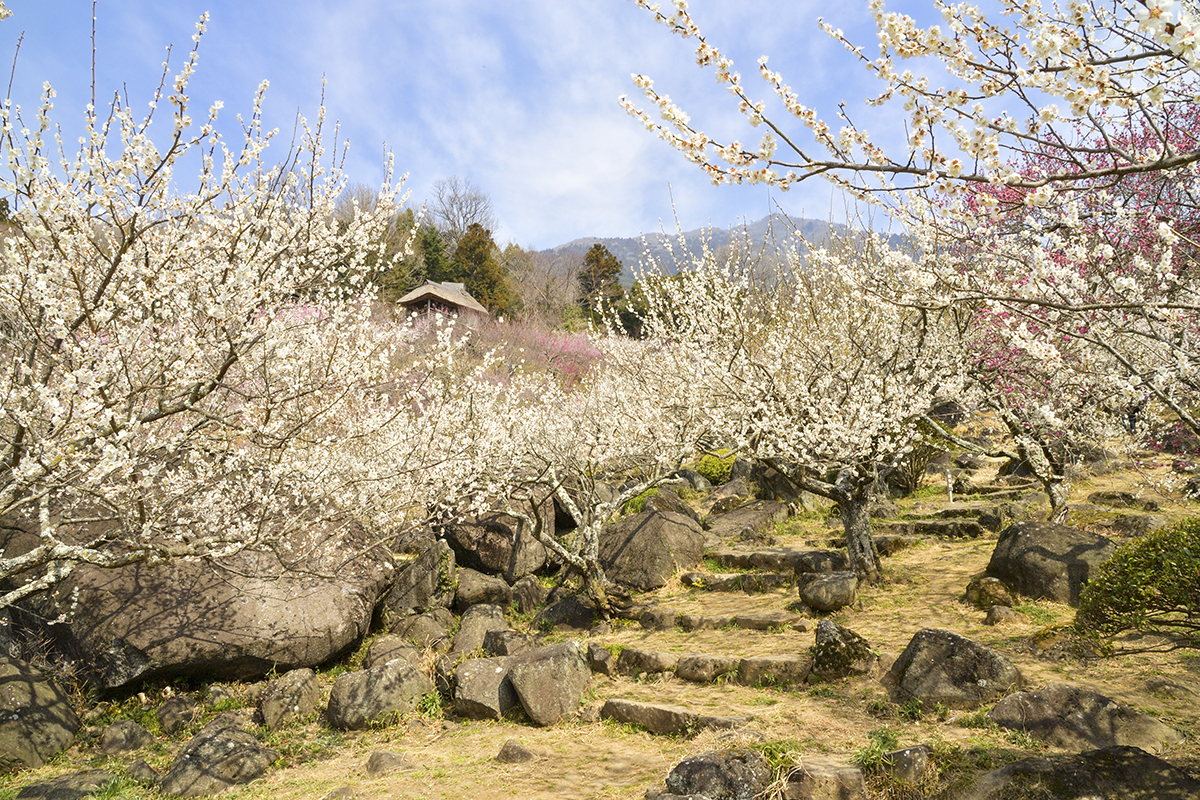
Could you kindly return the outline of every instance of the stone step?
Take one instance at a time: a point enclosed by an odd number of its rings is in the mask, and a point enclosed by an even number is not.
[[[730,627],[735,627],[751,630],[768,631],[789,628],[795,631],[805,631],[809,629],[809,620],[802,615],[779,611],[767,611],[728,615],[681,614],[677,620],[679,627],[688,632],[699,630],[712,630]]]
[[[688,734],[705,729],[729,729],[738,727],[751,721],[751,717],[720,716],[699,714],[681,706],[648,703],[618,698],[607,700],[600,712],[601,719],[612,719],[623,723],[640,725],[650,732],[657,734]]]
[[[710,591],[727,592],[763,593],[777,589],[789,587],[795,582],[795,572],[781,573],[775,572],[712,573],[690,572],[681,576],[682,583],[686,586]]]
[[[978,521],[969,519],[923,519],[925,520],[893,521],[876,524],[877,533],[907,536],[933,536],[943,538],[979,538],[987,535],[987,530]]]
[[[755,549],[737,548],[725,548],[714,550],[706,555],[720,566],[727,569],[756,570],[775,572],[827,572],[847,569],[848,562],[846,552],[841,551],[802,547],[772,547]]]

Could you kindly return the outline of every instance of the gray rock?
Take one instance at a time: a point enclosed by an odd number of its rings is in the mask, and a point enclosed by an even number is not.
[[[1112,555],[1116,545],[1105,537],[1044,521],[1028,521],[1013,524],[1001,533],[986,570],[987,575],[999,579],[1014,591],[1029,597],[1047,599],[1078,606],[1080,589],[1100,564]]]
[[[994,606],[1005,606],[1010,608],[1016,604],[1012,594],[1002,581],[985,573],[979,573],[971,578],[966,588],[965,599],[974,607],[981,610],[986,610]]]
[[[450,651],[451,655],[470,654],[482,649],[484,640],[488,632],[508,630],[502,607],[486,604],[471,606],[462,616],[459,629],[456,634]]]
[[[817,625],[813,650],[812,675],[823,679],[832,680],[869,673],[878,664],[879,659],[865,639],[851,630],[828,620],[821,620]]]
[[[512,589],[502,578],[486,575],[470,568],[461,568],[458,574],[458,586],[455,598],[455,607],[460,613],[475,605],[486,604],[507,608],[512,602]]]
[[[826,550],[803,547],[771,547],[747,550],[738,548],[718,549],[710,554],[714,561],[726,569],[759,570],[781,572],[791,571],[798,576],[805,573],[818,572],[829,572],[846,569],[848,565],[846,553],[833,550]]]
[[[681,468],[675,472],[680,477],[684,478],[693,489],[699,492],[710,492],[713,486],[709,480],[693,469],[687,468]]]
[[[533,573],[545,565],[547,557],[546,549],[526,528],[525,523],[507,514],[492,512],[468,521],[447,526],[444,533],[446,541],[454,551],[459,565],[502,578],[510,584],[525,576]],[[540,506],[543,527],[552,536],[555,529],[554,502],[548,497]]]
[[[679,610],[660,606],[653,606],[643,611],[639,617],[639,621],[642,627],[654,631],[670,630],[675,627],[680,614]]]
[[[100,742],[100,750],[106,754],[114,754],[136,750],[149,746],[154,741],[154,737],[146,728],[131,720],[118,720],[110,725],[102,732]]]
[[[483,646],[484,651],[493,656],[512,656],[535,649],[540,645],[533,635],[527,633],[509,630],[503,631],[490,631],[485,634]]]
[[[734,618],[730,616],[715,616],[685,613],[680,615],[678,622],[679,627],[688,632],[700,630],[714,630],[734,625]]]
[[[212,708],[221,703],[229,701],[236,702],[237,698],[233,690],[224,684],[214,683],[209,685],[205,691],[205,703],[207,707]]]
[[[762,611],[737,614],[732,619],[732,623],[738,627],[749,630],[768,631],[783,631],[788,629],[799,632],[809,630],[809,620],[800,615],[782,611]]]
[[[66,774],[25,786],[16,795],[17,800],[77,800],[97,794],[116,777],[111,773],[99,770],[86,771]]]
[[[395,714],[399,714],[414,710],[423,696],[433,692],[434,688],[428,677],[411,666],[397,660],[370,669],[340,674],[336,679],[332,688],[326,714],[331,725],[335,728],[357,730]]]
[[[721,729],[734,728],[747,723],[747,718],[701,715],[679,706],[647,703],[618,698],[612,698],[605,702],[599,715],[605,719],[614,719],[623,723],[640,725],[651,733],[662,734],[693,733],[704,728],[716,728]]]
[[[542,628],[546,626],[555,627],[563,627],[585,631],[591,629],[601,617],[593,602],[577,595],[570,595],[553,601],[542,609],[535,619],[535,627]]]
[[[415,557],[408,561],[399,563],[395,582],[384,596],[380,604],[382,609],[394,616],[408,616],[415,613],[421,613],[437,608],[448,608],[453,600],[457,583],[456,561],[454,553],[445,541],[428,537],[421,540]]]
[[[985,774],[979,778],[971,789],[961,795],[962,800],[1042,800],[1049,798],[1068,800],[1193,800],[1200,796],[1200,781],[1168,763],[1137,748],[1117,746],[1073,755],[1053,756],[1020,761]]]
[[[885,753],[882,758],[881,771],[899,781],[910,783],[916,783],[924,777],[932,765],[931,759],[932,749],[924,745],[919,745]]]
[[[811,671],[812,660],[804,656],[782,655],[767,655],[740,659],[738,667],[738,683],[749,686],[787,686],[804,684]]]
[[[730,539],[738,537],[748,531],[752,534],[765,534],[771,532],[788,517],[788,508],[786,504],[772,500],[758,500],[746,504],[726,513],[710,515],[705,526],[708,531],[722,539]]]
[[[455,713],[469,719],[500,719],[510,710],[518,706],[520,701],[509,678],[509,672],[512,660],[509,656],[491,658],[469,659],[458,665],[454,672],[454,693]]]
[[[599,544],[600,562],[607,576],[615,582],[642,591],[649,591],[663,586],[677,571],[693,568],[701,559],[704,546],[704,535],[699,525],[689,517],[667,512],[649,511],[623,518],[601,532]]]
[[[395,576],[391,554],[362,525],[347,519],[306,523],[299,518],[266,523],[288,532],[277,537],[276,550],[247,549],[212,562],[175,559],[159,564],[142,563],[107,569],[82,563],[51,591],[30,600],[34,612],[45,619],[64,618],[54,629],[59,642],[89,667],[89,675],[100,689],[116,689],[152,678],[254,679],[273,671],[318,666],[348,649],[368,631],[377,602]]]
[[[419,668],[422,655],[422,651],[413,644],[394,634],[387,634],[374,639],[369,646],[363,660],[363,668],[368,669],[394,659],[400,659],[412,666]]]
[[[617,663],[617,672],[622,675],[633,676],[650,673],[673,672],[679,658],[674,654],[633,647],[625,647],[618,656]]]
[[[454,617],[447,609],[439,608],[432,611],[408,617],[400,620],[392,626],[391,632],[418,647],[430,647],[436,649],[444,649],[450,642],[450,630],[454,622]]]
[[[317,712],[321,702],[321,684],[312,670],[306,668],[290,671],[268,683],[260,697],[259,709],[266,727],[273,731],[278,729],[287,723],[301,720]]]
[[[532,650],[514,658],[509,674],[509,679],[527,715],[535,725],[544,726],[555,724],[578,709],[582,694],[590,686],[591,674],[582,645],[576,642],[565,642]]]
[[[1000,700],[988,714],[989,719],[1002,727],[1023,731],[1056,747],[1078,751],[1116,746],[1135,747],[1155,755],[1183,741],[1182,734],[1149,715],[1094,692],[1065,684],[1052,684],[1036,691],[1012,694]]]
[[[509,739],[504,744],[496,757],[496,761],[502,763],[513,764],[524,763],[532,760],[536,757],[534,753],[521,743],[514,739]]]
[[[890,671],[886,682],[891,685],[894,697],[899,702],[917,698],[931,708],[938,703],[954,709],[972,710],[984,704],[994,702],[1019,686],[1020,674],[1016,667],[997,652],[952,632],[934,629],[924,629],[915,634]]]
[[[198,734],[182,749],[160,782],[163,793],[185,797],[196,797],[217,794],[236,785],[248,783],[260,777],[280,755],[276,751],[263,747],[252,734],[231,726],[215,726],[211,724]]]
[[[178,731],[190,724],[197,718],[199,710],[194,701],[187,697],[182,695],[167,698],[156,711],[156,716],[163,730],[169,735]]]
[[[782,796],[786,800],[867,800],[864,776],[858,767],[821,756],[806,755],[800,759],[799,766],[789,774]]]
[[[687,654],[679,657],[675,670],[675,675],[681,679],[699,683],[707,683],[712,682],[723,676],[736,674],[740,662],[738,658],[719,655],[697,654]]]
[[[354,800],[357,796],[355,789],[351,786],[345,785],[332,790],[324,796],[321,800]]]
[[[158,772],[144,760],[138,759],[128,766],[126,772],[131,779],[141,784],[150,786],[158,784],[161,778]]]
[[[588,657],[590,669],[594,672],[609,676],[617,675],[616,663],[617,659],[608,649],[596,642],[591,642],[588,646]]]
[[[365,764],[365,770],[369,778],[375,778],[395,772],[402,769],[412,768],[412,763],[408,757],[402,754],[388,751],[373,751]]]
[[[857,601],[858,578],[855,573],[848,571],[840,571],[832,573],[803,576],[799,588],[799,596],[806,605],[816,610],[826,612],[836,611]]]
[[[1014,609],[1006,606],[992,605],[988,611],[983,623],[990,626],[1015,624],[1021,622],[1024,618],[1022,614]]]
[[[535,576],[525,576],[512,585],[513,600],[519,614],[530,614],[543,606],[546,602],[547,592]]]
[[[713,751],[688,757],[673,768],[666,779],[667,786],[672,794],[702,796],[711,800],[753,800],[764,793],[773,780],[773,770],[764,757],[756,751],[747,749]]]

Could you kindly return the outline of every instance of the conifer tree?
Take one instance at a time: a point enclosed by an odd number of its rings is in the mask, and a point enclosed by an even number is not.
[[[496,258],[496,246],[488,229],[477,223],[472,223],[459,240],[454,252],[453,265],[469,293],[492,313],[502,313],[509,310],[516,302],[516,296],[508,284],[508,277]]]

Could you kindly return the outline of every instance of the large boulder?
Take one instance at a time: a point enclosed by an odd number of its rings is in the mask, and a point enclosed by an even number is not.
[[[0,658],[0,771],[39,767],[72,743],[80,723],[64,692],[49,678],[23,661],[9,658]]]
[[[590,685],[591,673],[585,652],[579,642],[564,642],[527,651],[515,657],[509,673],[509,679],[526,713],[535,725],[546,726],[554,724],[578,709],[582,695]]]
[[[439,539],[425,538],[417,541],[415,557],[399,563],[395,582],[380,603],[381,608],[393,615],[402,617],[439,608],[448,608],[454,599],[457,582],[455,554],[446,542]]]
[[[753,800],[763,795],[773,780],[773,771],[768,761],[756,750],[722,750],[703,753],[686,758],[673,768],[666,779],[667,788],[673,795],[692,796],[702,796],[711,800]]]
[[[176,560],[156,565],[141,563],[108,570],[83,563],[51,591],[30,602],[37,617],[62,620],[50,628],[59,645],[83,662],[100,688],[113,689],[152,679],[181,676],[234,679],[255,679],[272,671],[317,666],[348,650],[367,632],[378,600],[390,584],[395,572],[392,557],[361,524],[345,521],[311,523],[281,537],[273,549],[248,549],[213,562]]]
[[[986,575],[998,579],[1013,590],[1028,597],[1051,600],[1078,606],[1080,590],[1099,565],[1112,555],[1117,545],[1105,537],[1045,521],[1016,522],[1001,533],[986,570]]]
[[[498,605],[480,604],[469,607],[461,618],[459,629],[455,635],[450,652],[451,655],[467,655],[481,649],[488,632],[509,630],[503,611]]]
[[[984,704],[996,701],[1017,687],[1020,681],[1020,673],[1012,663],[995,651],[952,632],[935,629],[923,629],[916,634],[896,661],[887,677],[897,701],[920,700],[929,708],[939,703],[954,709],[972,710]]]
[[[69,773],[27,785],[15,794],[15,800],[80,800],[100,794],[117,777],[111,773],[101,770],[89,770],[80,772]]]
[[[1200,781],[1168,763],[1135,747],[1115,746],[1074,755],[1043,757],[1016,762],[980,776],[971,790],[961,795],[962,800],[1094,800],[1194,800],[1200,796]]]
[[[234,726],[214,721],[191,740],[180,752],[163,778],[160,787],[164,793],[184,797],[197,797],[217,794],[236,785],[246,784],[260,777],[279,756],[278,752],[262,746],[253,735]]]
[[[499,719],[511,709],[520,704],[509,677],[511,658],[507,657],[467,659],[454,669],[454,701],[456,714],[469,719]]]
[[[480,604],[488,604],[506,608],[512,603],[512,589],[503,579],[468,568],[459,570],[457,591],[455,597],[455,609],[461,613],[472,606]]]
[[[1134,747],[1156,754],[1184,740],[1182,734],[1151,716],[1092,691],[1064,684],[1053,684],[1036,691],[1015,693],[999,701],[988,715],[989,719],[1002,727],[1024,731],[1053,746],[1078,751],[1116,746]]]
[[[364,729],[373,722],[413,710],[424,695],[432,693],[435,689],[428,677],[413,667],[399,660],[393,660],[371,669],[345,673],[338,676],[332,688],[326,713],[329,722],[334,728],[355,730]]]
[[[491,512],[466,521],[449,525],[443,531],[444,539],[454,551],[458,564],[487,574],[500,576],[510,584],[527,575],[534,573],[547,563],[547,551],[528,529],[524,522],[513,516],[498,512]],[[548,500],[541,505],[542,526],[553,535],[555,515],[552,502]]]
[[[648,591],[662,587],[679,569],[690,569],[700,562],[704,547],[704,533],[698,524],[689,517],[669,512],[648,511],[627,517],[605,528],[600,535],[599,548],[600,561],[608,577],[616,582],[641,591]]]
[[[838,571],[825,574],[819,573],[804,573],[798,579],[798,592],[803,603],[816,611],[832,612],[857,602],[858,577],[853,571]]]

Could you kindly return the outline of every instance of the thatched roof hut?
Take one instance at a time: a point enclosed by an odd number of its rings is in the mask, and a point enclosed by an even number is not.
[[[461,315],[476,314],[486,318],[490,316],[488,311],[466,291],[464,283],[442,283],[426,280],[424,284],[409,292],[397,301],[398,305],[419,313],[436,312]]]

